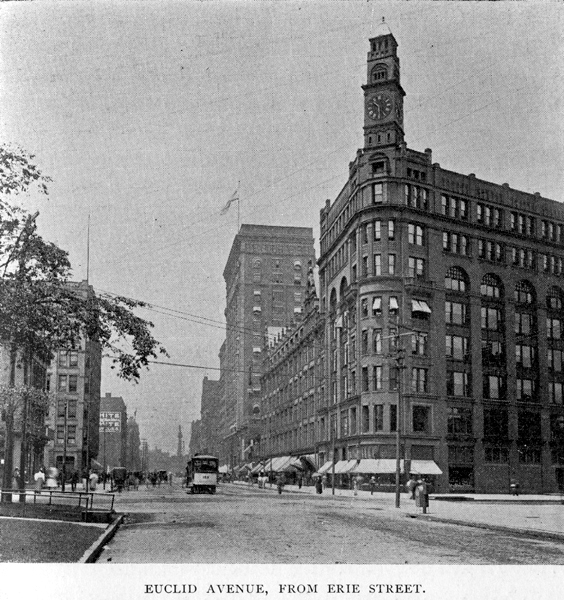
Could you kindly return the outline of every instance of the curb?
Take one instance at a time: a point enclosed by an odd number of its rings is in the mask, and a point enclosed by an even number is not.
[[[101,553],[104,545],[112,539],[124,519],[125,515],[122,514],[117,518],[85,552],[77,562],[80,563],[94,563]]]
[[[534,538],[539,538],[562,542],[564,542],[564,534],[528,529],[510,527],[453,519],[438,517],[432,515],[416,514],[418,515],[406,514],[408,517],[449,524],[460,526],[464,526],[516,535],[523,537]]]

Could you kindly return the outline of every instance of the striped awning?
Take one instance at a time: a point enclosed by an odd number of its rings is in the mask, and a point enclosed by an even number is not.
[[[357,465],[357,460],[340,460],[335,465],[335,474],[344,474],[349,472]]]

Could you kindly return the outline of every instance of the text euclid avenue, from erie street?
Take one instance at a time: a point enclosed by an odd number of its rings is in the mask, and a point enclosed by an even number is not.
[[[376,594],[416,594],[425,593],[422,584],[402,583],[389,584],[375,583],[367,585],[362,585],[355,583],[342,583],[336,584],[330,583],[328,584],[277,584],[274,593],[281,594],[341,594],[345,595],[365,593]],[[261,594],[268,595],[269,591],[263,584],[209,584],[204,590],[206,594],[220,595],[225,594],[229,595],[238,594]],[[144,584],[144,593],[149,594],[194,594],[198,592],[198,587],[193,584],[164,584]]]

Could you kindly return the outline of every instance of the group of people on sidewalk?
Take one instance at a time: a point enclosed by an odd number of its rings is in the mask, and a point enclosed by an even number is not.
[[[46,468],[42,466],[37,469],[34,475],[34,487],[36,491],[40,492],[44,489],[52,491],[62,486],[63,480],[63,474],[58,468],[53,466]],[[84,473],[82,478],[83,488],[91,491],[95,491],[98,483],[99,477],[96,471],[92,470]],[[71,491],[75,492],[80,481],[80,476],[78,470],[73,470],[67,481],[70,485]]]

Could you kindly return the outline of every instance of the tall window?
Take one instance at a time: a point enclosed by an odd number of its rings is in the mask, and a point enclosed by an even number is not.
[[[414,245],[423,246],[424,244],[424,230],[423,226],[413,223],[408,223],[408,239],[409,243]]]
[[[412,368],[412,373],[411,388],[413,392],[418,393],[427,393],[428,389],[427,373],[427,369],[423,368]]]
[[[382,352],[382,330],[380,329],[374,329],[373,332],[373,352],[377,354],[381,354]]]
[[[423,332],[419,332],[412,336],[412,354],[416,355],[423,356],[427,354],[428,340],[428,334]]]
[[[458,267],[455,266],[448,269],[445,278],[445,288],[448,290],[458,292],[466,292],[468,288],[468,277],[465,271]]]
[[[383,421],[384,417],[384,411],[383,413],[384,406],[380,404],[376,404],[378,405],[374,405],[374,431],[381,431],[384,429],[384,425]]]
[[[429,406],[423,406],[415,405],[412,409],[412,415],[413,431],[420,433],[430,433],[431,427],[430,418],[431,410]]]
[[[381,204],[383,201],[383,184],[381,183],[373,183],[372,186],[372,200],[373,204]]]
[[[374,229],[374,241],[380,241],[381,239],[381,222],[380,220],[376,220],[373,225]]]
[[[472,434],[472,409],[465,407],[449,407],[447,415],[447,429],[449,434],[454,435],[468,435]]]
[[[490,274],[486,274],[482,280],[480,291],[482,296],[496,299],[500,299],[502,295],[502,285],[499,279],[496,275]]]
[[[374,366],[373,369],[373,381],[374,391],[380,391],[382,388],[382,382],[383,384],[382,375],[382,366]]]
[[[388,274],[393,275],[396,273],[396,255],[394,254],[388,254]]]
[[[446,301],[445,304],[445,319],[448,324],[457,325],[466,325],[466,319],[467,309],[466,305],[458,302]]]
[[[453,371],[447,371],[447,394],[450,396],[470,396],[469,387],[469,374],[465,372]]]
[[[375,254],[374,257],[374,276],[378,276],[382,275],[382,267],[381,254]]]
[[[409,257],[408,261],[409,277],[415,278],[419,278],[424,277],[425,273],[425,260],[421,258],[415,257]]]

